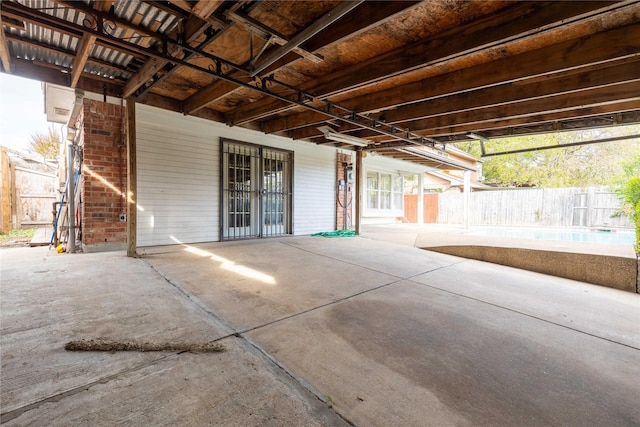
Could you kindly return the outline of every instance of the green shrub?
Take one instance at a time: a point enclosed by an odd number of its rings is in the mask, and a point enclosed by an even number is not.
[[[640,254],[640,176],[632,176],[618,189],[618,193],[621,197],[623,202],[625,212],[633,222],[635,225],[635,242],[634,246],[636,254]]]

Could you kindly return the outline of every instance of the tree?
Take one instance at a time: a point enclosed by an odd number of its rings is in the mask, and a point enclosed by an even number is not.
[[[636,254],[640,254],[640,176],[633,176],[620,188],[619,193],[623,200],[625,210],[635,225],[636,233],[635,248]]]
[[[483,165],[483,173],[486,183],[501,186],[571,187],[572,186],[608,185],[623,172],[623,162],[640,152],[640,139],[628,140],[536,151],[491,157],[485,157]],[[640,126],[628,126],[624,128],[597,129],[579,132],[548,134],[496,139],[485,144],[487,152],[498,152],[600,139],[627,134],[640,134]],[[459,147],[475,155],[480,156],[480,148],[477,142],[461,143]]]
[[[623,172],[616,180],[617,184],[616,192],[621,199],[623,204],[623,213],[627,215],[635,225],[635,247],[636,255],[640,257],[640,151],[635,153],[635,156],[622,164]]]
[[[29,148],[35,152],[42,155],[46,159],[55,159],[59,156],[60,150],[61,136],[56,130],[54,126],[51,126],[46,133],[42,132],[34,132],[29,138]]]

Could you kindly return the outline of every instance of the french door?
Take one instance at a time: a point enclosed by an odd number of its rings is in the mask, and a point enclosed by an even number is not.
[[[222,240],[230,240],[282,236],[291,234],[292,190],[292,152],[226,140],[222,140],[222,187],[221,232]]]

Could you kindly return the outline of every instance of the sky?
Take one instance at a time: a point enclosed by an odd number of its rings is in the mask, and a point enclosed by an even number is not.
[[[36,132],[45,133],[51,124],[46,121],[46,116],[44,112],[44,96],[40,82],[10,75],[0,72],[0,145],[17,150],[28,152],[29,136]]]

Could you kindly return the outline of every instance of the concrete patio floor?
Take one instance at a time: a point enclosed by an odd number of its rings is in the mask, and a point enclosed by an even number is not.
[[[370,238],[297,238],[145,248],[141,259],[126,258],[122,252],[62,255],[43,247],[1,250],[1,423],[8,425],[359,425],[366,426],[413,425],[422,426],[499,425],[627,426],[640,424],[640,295],[535,273],[427,251]],[[77,353],[64,351],[66,341],[85,338],[151,341],[221,341],[228,349],[221,353]]]

